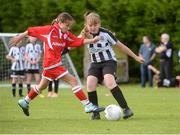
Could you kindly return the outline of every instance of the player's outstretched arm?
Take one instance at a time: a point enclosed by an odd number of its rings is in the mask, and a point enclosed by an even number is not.
[[[119,41],[117,43],[117,47],[125,53],[132,57],[133,58],[138,62],[140,63],[144,63],[144,59],[142,57],[138,56],[129,49],[129,48]]]
[[[92,39],[84,39],[83,45],[84,44],[89,44],[98,42],[100,39],[100,37],[98,36],[96,36]]]
[[[16,45],[21,41],[22,41],[24,37],[28,35],[28,31],[26,31],[10,39],[9,44],[10,45]]]

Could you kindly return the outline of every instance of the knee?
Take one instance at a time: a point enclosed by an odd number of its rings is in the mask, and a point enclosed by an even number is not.
[[[115,80],[111,80],[113,81],[105,81],[105,86],[110,89],[112,89],[118,85],[116,84]]]
[[[78,83],[75,77],[71,79],[70,83],[71,87],[74,87],[78,85]]]

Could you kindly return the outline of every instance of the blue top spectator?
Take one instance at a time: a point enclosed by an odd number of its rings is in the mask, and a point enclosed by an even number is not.
[[[148,69],[148,65],[151,65],[152,63],[153,58],[154,60],[155,54],[155,46],[152,42],[151,37],[147,36],[143,36],[143,43],[140,48],[139,51],[139,56],[143,58],[144,58],[145,62],[146,63],[141,64],[141,87],[145,87],[145,84],[148,77],[149,85],[151,88],[153,85],[152,73],[151,70]]]

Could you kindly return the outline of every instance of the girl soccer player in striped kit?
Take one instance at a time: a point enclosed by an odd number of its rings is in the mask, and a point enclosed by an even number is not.
[[[98,100],[96,91],[97,83],[99,82],[104,83],[107,88],[109,88],[113,96],[123,110],[124,114],[124,119],[126,119],[132,116],[133,116],[133,112],[131,110],[128,106],[123,94],[117,84],[115,80],[115,75],[114,77],[117,68],[117,64],[115,54],[112,48],[113,45],[116,45],[118,49],[120,49],[125,53],[132,57],[137,61],[143,64],[144,60],[144,59],[136,55],[127,47],[116,38],[112,33],[107,30],[103,28],[101,28],[101,22],[100,17],[97,13],[93,12],[90,13],[86,15],[85,16],[85,27],[81,34],[83,38],[84,37],[91,37],[100,36],[100,40],[97,42],[88,44],[88,48],[91,58],[91,64],[89,70],[88,69],[87,86],[88,95],[90,102],[91,102],[96,105],[98,105]],[[94,119],[100,119],[100,114],[96,112],[94,112],[91,118]]]
[[[29,36],[28,38],[29,42],[26,46],[25,56],[26,62],[25,60],[26,76],[26,81],[28,93],[29,93],[29,92],[31,88],[31,81],[34,74],[34,77],[37,85],[38,83],[39,85],[40,79],[39,68],[39,64],[41,56],[41,52],[42,53],[40,44],[36,43],[36,40],[38,40],[34,37]]]
[[[71,85],[72,89],[72,90],[75,95],[81,102],[84,105],[86,114],[87,113],[104,111],[104,108],[101,108],[94,105],[88,100],[80,86],[78,84],[76,78],[69,73],[66,68],[62,66],[61,58],[61,54],[65,48],[72,47],[78,47],[84,45],[82,44],[94,43],[98,41],[99,37],[98,36],[92,39],[77,38],[77,37],[68,31],[72,25],[74,21],[73,17],[68,13],[64,12],[60,14],[59,14],[57,18],[53,21],[52,25],[35,27],[31,27],[27,30],[19,35],[15,37],[10,40],[10,44],[12,45],[16,44],[23,39],[27,35],[31,36],[36,37],[43,41],[44,43],[43,48],[44,46],[44,52],[43,69],[42,78],[39,84],[32,88],[29,93],[24,99],[20,99],[18,102],[19,106],[21,107],[23,111],[26,116],[29,116],[29,102],[35,98],[39,93],[39,92],[43,90],[48,86],[49,82],[50,81],[61,78],[64,81]]]

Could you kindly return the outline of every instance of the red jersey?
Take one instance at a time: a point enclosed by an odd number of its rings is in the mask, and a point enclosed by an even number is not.
[[[58,66],[62,65],[61,59],[62,61],[61,53],[63,52],[64,48],[71,47],[78,47],[83,45],[84,38],[79,38],[74,35],[68,31],[69,32],[63,33],[62,33],[57,23],[56,23],[53,25],[42,26],[36,27],[32,27],[28,28],[28,35],[35,37],[36,37],[42,41],[44,42],[43,49],[44,47],[44,55],[43,66],[44,70],[46,70],[54,68]]]

